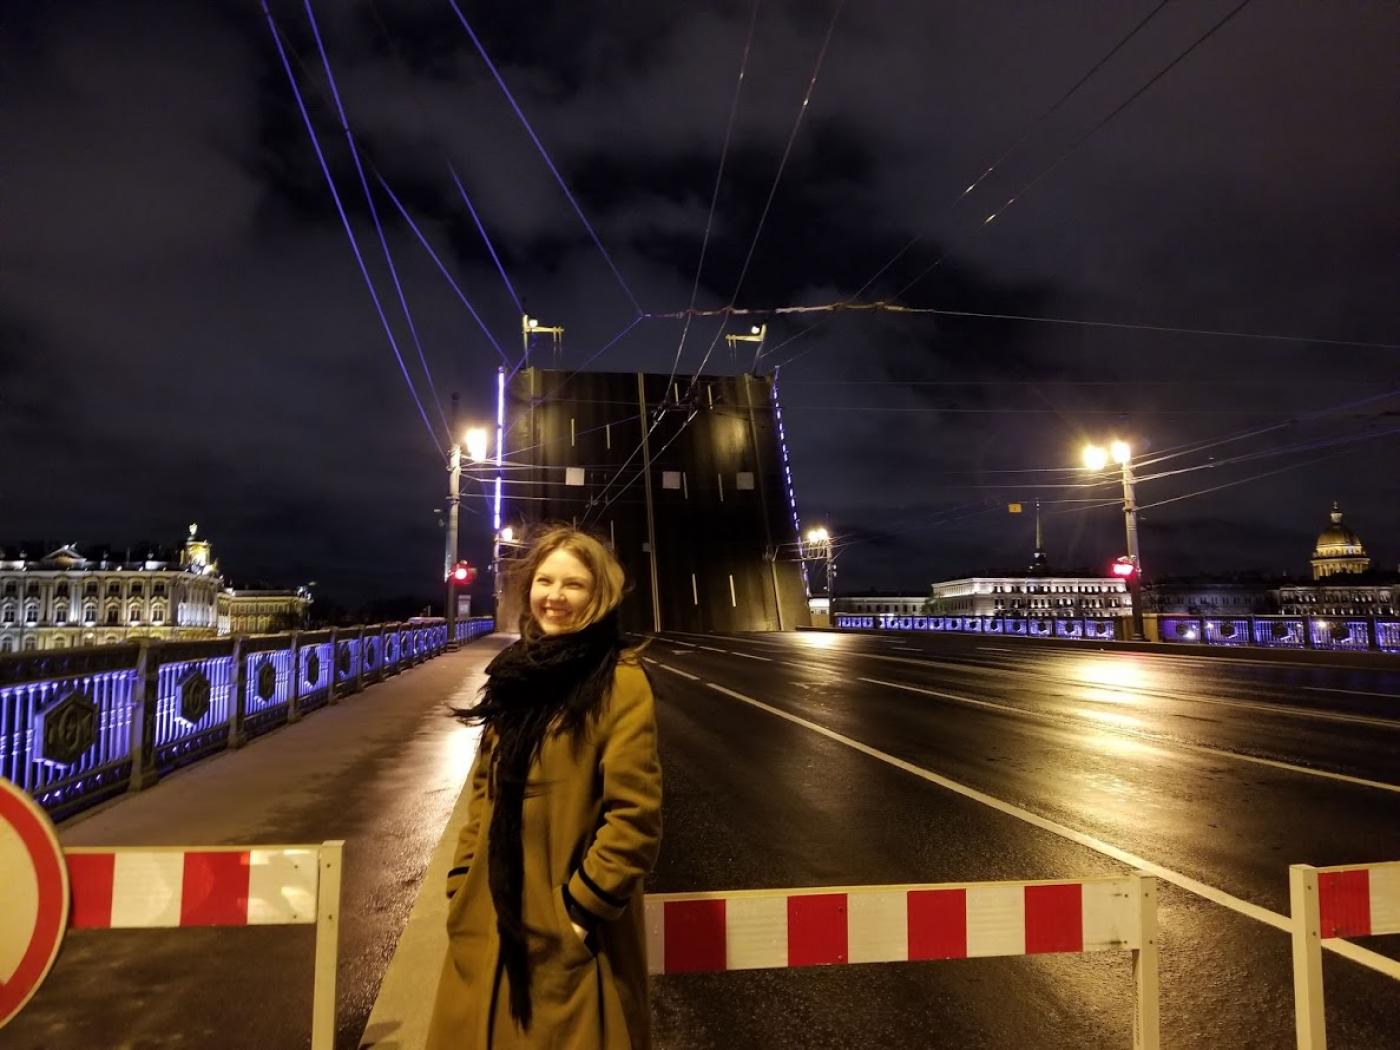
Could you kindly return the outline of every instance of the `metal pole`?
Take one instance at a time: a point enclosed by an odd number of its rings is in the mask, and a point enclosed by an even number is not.
[[[659,597],[658,562],[657,558],[649,443],[649,420],[646,402],[644,373],[638,372],[637,376],[640,420],[642,431],[643,468],[648,535],[648,545],[652,607],[653,631],[658,634],[661,630],[661,615]]]
[[[776,566],[776,549],[773,544],[762,464],[751,383],[758,381],[756,376],[744,376],[743,383],[750,430],[750,438],[753,444],[756,485],[759,493],[765,540],[765,558],[769,561],[771,583],[774,597],[777,626],[778,631],[784,630],[780,589]]]
[[[1126,457],[1122,465],[1122,478],[1127,551],[1134,568],[1129,589],[1131,604],[1133,641],[1141,641],[1145,639],[1142,604],[1142,568],[1139,554],[1136,505],[1134,491],[1134,477],[1130,461]]]
[[[833,551],[832,540],[828,539],[823,544],[826,548],[826,624],[836,623],[836,555]]]
[[[455,604],[455,584],[452,573],[458,557],[458,540],[461,464],[461,446],[454,442],[450,451],[449,466],[448,519],[444,567],[444,578],[446,590],[445,616],[448,629],[449,645],[455,646],[454,638],[456,613]]]

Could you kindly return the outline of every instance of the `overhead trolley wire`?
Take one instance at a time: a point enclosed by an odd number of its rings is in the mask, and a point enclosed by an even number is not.
[[[698,261],[692,287],[687,314],[666,386],[669,388],[676,375],[692,320],[695,303],[702,274],[715,211],[744,79],[750,54],[761,0],[754,0],[751,16],[725,130],[719,163],[717,169]]]
[[[1022,133],[974,180],[938,213],[940,220],[953,212],[961,202],[969,196],[1043,124],[1050,118],[1150,22],[1165,7],[1168,0],[1163,0],[1142,19],[1054,102],[1023,129]],[[858,289],[846,301],[846,305],[851,305],[887,271],[924,238],[924,234],[915,234]],[[815,324],[794,334],[768,351],[762,352],[761,357],[777,352],[799,338],[822,326],[828,318],[824,318]],[[941,255],[934,265],[943,260]]]
[[[509,364],[510,359],[477,311],[410,214],[378,169],[371,160],[371,167],[379,184],[422,246],[433,260],[437,267],[504,363]]]
[[[523,306],[488,233],[453,163],[445,145],[440,145],[449,173],[494,263],[510,297],[520,313],[524,313]],[[376,0],[370,0],[369,6],[381,35],[387,47],[406,74],[406,81],[410,97],[426,124],[432,125],[440,140],[442,136],[435,127],[439,122],[420,96],[415,85],[412,70],[389,31]]]
[[[528,120],[475,32],[463,13],[456,0],[448,0],[449,4],[513,110],[579,218],[628,299],[638,314],[643,313],[641,306],[573,194],[558,170],[550,155]]]
[[[439,456],[446,454],[413,383],[355,237],[353,230],[318,139],[284,47],[279,29],[266,0],[260,0],[282,65],[286,74],[314,151],[375,309],[410,393]]]
[[[730,299],[729,306],[733,307],[741,290],[799,130],[808,108],[838,20],[845,4],[845,0],[837,0],[810,76],[809,81],[787,140],[776,172]],[[599,498],[605,496],[622,470],[627,467],[659,423],[664,411],[664,403],[658,410],[642,441],[608,482]],[[691,381],[692,387],[698,380],[724,330],[723,320],[717,330]],[[671,440],[680,434],[696,416],[693,410]],[[737,105],[737,90],[733,105]],[[753,17],[757,15],[756,5]]]
[[[304,0],[307,16],[335,106],[359,180],[403,314],[405,322],[415,346],[448,440],[452,440],[451,428],[448,422],[421,343],[378,213],[361,161],[358,148],[348,120],[310,0]]]
[[[790,132],[776,172],[728,305],[732,309],[736,304],[765,224],[797,135],[807,111],[838,20],[845,5],[845,0],[837,0],[805,92]],[[697,380],[722,335],[724,327],[722,322],[695,374]]]
[[[1092,126],[985,218],[980,225],[984,227],[996,221],[1013,205],[1052,173],[1094,135],[1129,107],[1148,90],[1247,7],[1253,0],[1242,0],[1238,4],[1217,21],[1204,33],[1144,83],[1125,100]],[[943,261],[946,252],[898,290],[893,298],[901,298]]]

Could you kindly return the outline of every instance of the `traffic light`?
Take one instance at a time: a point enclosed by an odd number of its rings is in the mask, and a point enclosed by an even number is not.
[[[1135,575],[1136,567],[1130,557],[1126,556],[1122,556],[1117,558],[1111,567],[1111,571],[1114,576],[1125,579],[1130,579]]]
[[[478,571],[466,561],[457,562],[448,577],[454,585],[465,586],[470,585],[475,579]]]

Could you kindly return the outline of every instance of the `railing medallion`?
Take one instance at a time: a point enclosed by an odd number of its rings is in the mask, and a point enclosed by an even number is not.
[[[264,659],[258,669],[256,687],[258,695],[265,702],[273,699],[276,690],[277,678],[276,669],[271,659]]]
[[[198,724],[209,711],[211,696],[211,687],[207,674],[196,668],[189,671],[179,682],[180,700],[178,717],[184,722],[192,726]]]
[[[56,705],[37,716],[36,735],[41,743],[41,752],[36,759],[49,766],[69,766],[75,764],[96,742],[98,708],[85,692],[74,690],[67,693]]]

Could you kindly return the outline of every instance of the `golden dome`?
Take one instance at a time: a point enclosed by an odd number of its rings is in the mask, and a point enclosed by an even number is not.
[[[1358,535],[1342,523],[1343,516],[1338,504],[1334,501],[1330,516],[1330,523],[1319,533],[1311,561],[1314,579],[1340,574],[1365,573],[1370,567],[1370,560]]]
[[[1338,504],[1334,502],[1330,516],[1330,524],[1320,532],[1315,547],[1314,557],[1350,557],[1365,556],[1365,551],[1359,536],[1343,523],[1343,516]]]

